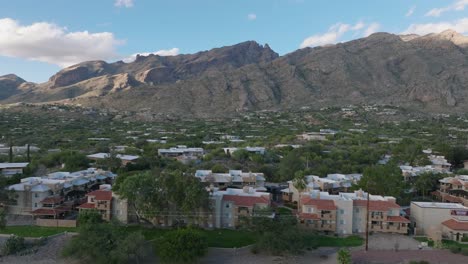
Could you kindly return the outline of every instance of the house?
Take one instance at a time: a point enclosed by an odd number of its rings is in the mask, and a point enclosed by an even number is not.
[[[250,153],[256,154],[263,155],[265,154],[265,150],[267,150],[263,147],[248,147],[250,146],[243,148],[231,147],[223,148],[225,154],[230,155],[235,152],[242,149]]]
[[[82,204],[78,208],[80,212],[86,210],[97,210],[101,215],[103,220],[107,221],[111,221],[112,203],[112,190],[96,190],[86,194],[87,202]]]
[[[208,184],[212,187],[222,188],[221,189],[229,187],[238,188],[242,188],[246,186],[252,187],[259,191],[267,191],[264,187],[265,182],[265,178],[263,173],[250,172],[243,172],[240,170],[231,170],[227,173],[214,173],[210,170],[197,170],[194,175],[202,182]]]
[[[451,219],[442,222],[442,237],[451,240],[459,242],[468,242],[468,210],[451,210]]]
[[[271,197],[269,193],[259,192],[251,187],[245,187],[242,189],[233,189],[229,188],[224,191],[213,191],[210,197],[213,209],[213,226],[216,228],[234,228],[239,227],[242,223],[243,218],[248,219],[255,216],[256,210],[268,208],[271,204],[270,199]]]
[[[30,164],[28,163],[0,163],[0,174],[6,177],[10,177],[17,174],[23,174],[23,170]]]
[[[358,183],[362,176],[362,174],[328,174],[326,178],[322,178],[318,176],[312,175],[305,176],[306,182],[307,184],[304,192],[310,192],[313,190],[318,190],[332,193],[336,194],[340,192],[346,192],[354,184]],[[294,181],[288,181],[288,188],[282,190],[283,196],[282,195],[283,201],[290,202],[299,202],[299,192],[294,185]]]
[[[92,168],[75,172],[56,172],[40,177],[30,177],[21,179],[20,183],[8,186],[7,189],[15,192],[16,198],[16,204],[7,206],[10,214],[25,215],[32,215],[36,217],[47,218],[59,218],[64,217],[74,209],[78,205],[82,203],[86,193],[99,187],[99,185],[112,183],[116,175],[110,172]]]
[[[139,156],[137,155],[130,155],[118,154],[114,156],[122,161],[122,166],[125,166],[130,163],[135,163],[139,158]],[[97,161],[106,159],[111,157],[111,154],[109,153],[97,153],[88,155],[87,154],[87,158],[91,160]]]
[[[446,177],[439,180],[440,183],[439,190],[432,192],[432,195],[438,199],[443,202],[456,203],[460,203],[465,206],[468,206],[468,175],[455,175],[457,176]]]
[[[457,203],[420,202],[411,202],[410,208],[411,214],[410,218],[412,226],[413,226],[415,235],[424,235],[429,237],[435,241],[440,241],[443,237],[459,241],[461,239],[461,235],[468,233],[467,222],[468,207],[462,205]]]
[[[464,169],[468,169],[468,160],[465,160],[464,163]]]
[[[158,149],[158,155],[163,156],[161,157],[174,158],[180,156],[190,156],[199,158],[203,157],[204,153],[204,149],[202,148],[189,148],[183,145],[178,145],[180,146],[170,148],[168,149]]]
[[[342,235],[363,233],[366,229],[367,215],[367,194],[361,190],[350,193],[340,193],[335,195],[315,190],[309,193],[302,193],[297,216],[299,220],[301,227],[309,229]],[[374,195],[369,195],[369,231],[374,232],[393,233],[406,234],[408,226],[410,221],[400,215],[400,207],[395,201],[394,197]]]

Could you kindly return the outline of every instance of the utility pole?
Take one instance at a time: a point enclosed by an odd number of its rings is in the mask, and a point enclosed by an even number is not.
[[[10,139],[9,154],[9,162],[12,163],[13,161],[13,149],[12,142]]]
[[[366,231],[365,246],[365,250],[367,253],[368,249],[368,245],[369,227],[369,205],[370,197],[368,189],[367,191],[367,195],[366,218]]]

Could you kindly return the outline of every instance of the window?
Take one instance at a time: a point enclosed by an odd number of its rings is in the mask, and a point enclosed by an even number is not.
[[[230,208],[230,204],[228,202],[226,205],[226,208]]]
[[[359,213],[359,208],[357,208],[355,209],[356,213]]]
[[[38,194],[37,193],[34,194],[36,199],[37,197],[38,199]]]
[[[315,210],[311,207],[308,207],[308,211],[306,212],[311,213],[315,212],[313,211]]]
[[[344,215],[342,214],[344,214],[344,210],[342,209],[340,209],[340,214]]]
[[[344,225],[345,221],[344,223],[344,220],[340,220],[340,225]]]
[[[37,203],[36,204],[35,202],[34,207],[37,207]]]

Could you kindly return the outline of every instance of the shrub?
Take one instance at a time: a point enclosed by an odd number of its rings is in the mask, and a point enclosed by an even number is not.
[[[461,248],[461,253],[466,256],[468,256],[468,248],[463,248],[462,250]]]
[[[25,249],[26,247],[25,242],[23,237],[14,236],[14,235],[7,239],[2,249],[2,254],[4,255],[8,255],[15,254]]]
[[[162,261],[167,262],[172,262],[181,263],[179,262],[191,263],[195,262],[196,259],[202,256],[206,253],[208,246],[206,237],[201,234],[198,230],[192,229],[180,229],[168,232],[159,242],[157,246],[158,255]]]
[[[450,246],[450,248],[449,248],[452,253],[456,254],[460,253],[461,249],[459,246],[457,246],[453,245],[455,246]]]

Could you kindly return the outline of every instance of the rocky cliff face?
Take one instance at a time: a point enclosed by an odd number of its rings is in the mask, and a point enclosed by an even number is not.
[[[409,35],[400,36],[386,33],[377,33],[365,38],[335,45],[302,49],[280,57],[266,45],[262,46],[252,41],[192,54],[164,57],[155,55],[139,56],[131,63],[107,63],[100,61],[82,63],[65,69],[52,76],[48,82],[32,86],[15,83],[24,87],[8,96],[0,97],[2,103],[19,102],[65,101],[90,106],[95,106],[126,110],[150,109],[154,112],[201,117],[232,114],[241,111],[267,109],[281,109],[305,106],[322,107],[320,106],[366,103],[382,103],[413,107],[430,111],[468,111],[468,38],[453,31],[445,32],[423,36]]]

